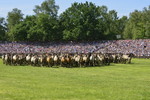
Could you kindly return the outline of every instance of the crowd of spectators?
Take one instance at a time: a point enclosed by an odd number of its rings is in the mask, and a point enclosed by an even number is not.
[[[107,53],[120,53],[127,54],[132,53],[137,57],[150,57],[150,39],[142,39],[138,40],[114,40],[110,43],[112,44],[104,48],[98,50],[98,52]]]
[[[121,53],[125,54],[132,53],[137,57],[140,57],[145,56],[150,57],[150,39],[142,39],[138,40],[109,40],[84,42],[71,42],[73,41],[67,42],[30,42],[7,42],[9,41],[2,42],[1,40],[0,45],[0,51],[1,55],[3,53],[87,53],[91,52],[100,53],[98,52],[105,53]]]

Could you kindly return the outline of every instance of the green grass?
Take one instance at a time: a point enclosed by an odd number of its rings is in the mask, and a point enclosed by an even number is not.
[[[77,68],[51,68],[41,67],[21,66],[9,66],[3,65],[1,59],[0,62],[0,100],[150,100],[150,59],[133,59],[132,64],[111,64],[110,66],[100,67]]]

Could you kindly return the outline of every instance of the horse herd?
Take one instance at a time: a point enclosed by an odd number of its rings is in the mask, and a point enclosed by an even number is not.
[[[69,67],[67,68],[76,67],[80,67],[97,66],[101,66],[110,65],[110,63],[131,63],[131,60],[133,56],[133,54],[109,54],[95,53],[91,53],[83,54],[85,53],[79,54],[73,54],[69,53],[61,54],[63,53],[57,54],[53,53],[47,54],[46,53],[42,54],[38,53],[32,54],[16,54],[6,53],[8,54],[3,54],[2,57],[3,63],[7,65],[23,65],[40,66],[45,66],[49,67],[56,66]]]

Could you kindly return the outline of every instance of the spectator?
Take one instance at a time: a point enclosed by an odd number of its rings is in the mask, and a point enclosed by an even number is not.
[[[136,56],[138,57],[142,57],[145,56],[150,57],[150,39],[142,39],[138,40],[104,40],[100,41],[84,42],[72,42],[74,41],[68,42],[49,42],[45,43],[39,42],[0,42],[0,53],[61,53],[67,53],[65,52],[72,53],[87,53],[91,52],[100,53],[98,52],[105,53],[121,53],[125,54],[132,53]]]

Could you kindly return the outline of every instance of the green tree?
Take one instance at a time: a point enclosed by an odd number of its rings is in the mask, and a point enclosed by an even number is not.
[[[32,40],[29,38],[33,38],[34,37],[29,37],[30,32],[29,34],[30,27],[31,28],[36,25],[35,21],[36,23],[36,17],[34,16],[26,16],[26,18],[22,21],[17,24],[11,28],[11,33],[12,35],[10,36],[13,36],[13,40],[16,41],[25,41]]]
[[[7,32],[9,39],[9,40],[13,40],[14,42],[14,34],[13,33],[15,25],[19,24],[23,19],[23,15],[21,11],[22,10],[20,10],[16,8],[15,8],[10,12],[8,12],[7,20],[8,24],[8,34]]]
[[[136,10],[130,14],[130,16],[125,28],[124,33],[123,31],[124,35],[124,38],[127,39],[127,38],[132,39],[139,39],[150,38],[150,6],[148,7],[146,9],[146,7],[142,10],[144,11],[140,11]]]
[[[6,38],[5,34],[6,36],[5,32],[6,34],[7,29],[6,31],[7,27],[6,29],[6,23],[4,18],[2,17],[0,17],[0,41],[3,40],[7,39]]]
[[[130,17],[128,23],[126,24],[126,28],[124,33],[125,35],[124,34],[125,38],[128,38],[131,39],[129,38],[133,39],[142,38],[141,35],[142,24],[139,22],[141,22],[142,14],[140,11],[136,10],[130,14]]]
[[[125,29],[126,23],[127,25],[128,20],[127,16],[122,16],[118,21],[118,28],[117,26],[118,30],[118,35],[122,35],[120,36],[123,37],[123,33]]]
[[[55,5],[55,0],[46,0],[39,6],[40,5],[36,5],[34,10],[33,11],[37,14],[38,14],[42,13],[47,14],[51,16],[56,17],[58,12],[59,6],[57,5]]]
[[[75,3],[64,12],[60,15],[60,20],[61,24],[63,27],[63,39],[66,40],[97,40],[102,37],[103,37],[102,28],[101,24],[98,23],[102,22],[101,15],[102,12],[98,12],[102,9],[91,2],[87,2],[85,3]],[[100,30],[99,28],[100,26]]]
[[[37,18],[37,28],[38,26],[41,31],[41,34],[43,34],[43,41],[50,41],[59,40],[60,38],[60,36],[58,26],[58,20],[57,19],[53,17],[48,15],[49,14],[40,14]]]
[[[123,34],[123,38],[126,39],[132,39],[133,35],[132,30],[133,27],[132,24],[129,23],[131,23],[130,20],[126,23],[125,28]]]
[[[61,40],[62,37],[61,36],[59,29],[58,20],[56,20],[56,19],[52,17],[47,14],[44,14],[42,13],[37,16],[31,16],[25,19],[26,27],[28,29],[27,34],[27,39],[30,41],[50,41]]]
[[[27,40],[26,29],[24,24],[22,23],[20,23],[16,25],[11,29],[11,33],[13,33],[13,40],[16,41],[26,41]]]
[[[8,28],[10,31],[11,27],[12,27],[17,24],[21,22],[23,19],[23,15],[21,11],[22,10],[20,10],[16,8],[15,8],[10,12],[8,12],[7,20],[8,24]]]
[[[57,18],[57,11],[59,7],[56,5],[54,0],[46,0],[40,5],[42,6],[36,6],[36,8],[34,10],[36,14],[37,15],[27,16],[23,20],[21,16],[22,15],[20,10],[16,9],[12,9],[14,10],[8,14],[8,23],[10,27],[9,34],[10,40],[17,41],[49,41],[60,40],[61,38],[60,31],[58,31],[59,29],[59,22]],[[14,19],[16,15],[16,17],[18,18]]]
[[[144,24],[144,28],[145,29],[144,33],[145,31],[144,38],[150,38],[150,7],[149,5],[146,9],[146,6],[143,10],[143,19],[142,17]]]
[[[61,35],[59,29],[59,22],[57,17],[57,13],[59,8],[59,6],[55,5],[55,1],[53,0],[46,0],[39,6],[40,5],[36,5],[34,10],[32,10],[36,13],[35,24],[35,25],[31,27],[30,28],[28,32],[28,39],[32,41],[50,41],[59,40],[61,39]]]
[[[105,28],[104,34],[106,35],[106,39],[116,39],[116,35],[119,33],[118,26],[118,19],[119,21],[117,14],[118,13],[114,10],[110,10],[106,15],[105,18],[105,24],[106,30]]]

